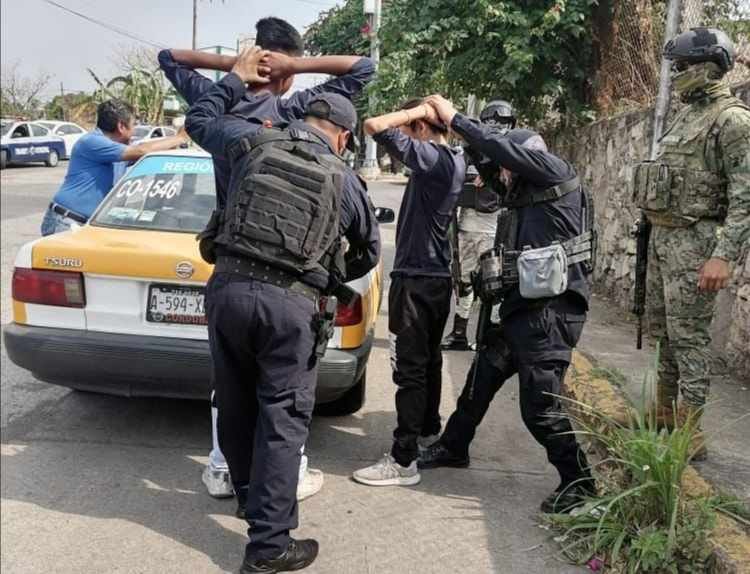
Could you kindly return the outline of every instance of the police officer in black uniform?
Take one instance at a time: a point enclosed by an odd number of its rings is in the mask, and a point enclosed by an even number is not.
[[[560,414],[562,406],[558,398],[572,351],[580,336],[586,316],[590,292],[589,277],[592,254],[591,206],[572,166],[548,151],[541,136],[530,130],[514,129],[504,136],[471,121],[439,95],[427,99],[436,109],[442,120],[468,143],[500,166],[509,191],[503,201],[509,217],[516,218],[503,239],[511,261],[506,279],[507,288],[501,307],[501,326],[487,336],[474,361],[456,408],[438,442],[420,456],[420,468],[444,466],[464,467],[469,465],[469,445],[494,395],[508,378],[517,373],[519,377],[521,411],[524,422],[536,440],[546,449],[548,459],[560,473],[560,485],[542,504],[543,512],[561,512],[578,505],[594,488],[585,456],[571,432],[570,420]],[[523,268],[515,263],[521,249],[550,248],[542,251],[553,253],[567,272],[558,285],[521,285],[512,275]],[[547,289],[556,295],[537,297],[536,287],[542,294]],[[564,257],[557,249],[565,249]]]
[[[319,312],[319,295],[330,292],[335,285],[363,275],[378,263],[380,243],[377,223],[363,184],[345,165],[340,155],[349,144],[358,119],[350,101],[339,94],[322,93],[309,101],[305,121],[292,122],[286,130],[261,129],[226,113],[246,95],[246,83],[268,81],[258,73],[265,52],[255,48],[244,51],[233,70],[196,101],[187,114],[186,128],[191,137],[210,152],[225,154],[232,160],[227,201],[215,239],[216,267],[207,287],[207,311],[219,415],[219,441],[233,478],[244,475],[250,463],[249,484],[233,484],[238,494],[247,490],[246,517],[250,536],[241,573],[300,570],[313,562],[319,549],[316,540],[293,540],[288,533],[298,525],[296,494],[301,449],[306,440],[315,398],[316,356],[325,349],[327,324]],[[350,246],[345,257],[341,258],[339,235],[342,230]]]

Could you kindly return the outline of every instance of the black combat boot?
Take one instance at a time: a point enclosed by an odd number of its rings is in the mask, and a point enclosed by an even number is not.
[[[454,324],[452,332],[442,341],[441,346],[442,350],[458,350],[463,351],[470,350],[470,348],[466,334],[467,331],[468,319],[464,319],[457,315],[454,315]]]
[[[464,468],[469,466],[470,462],[468,454],[464,455],[456,454],[449,450],[439,440],[420,452],[417,461],[419,469],[426,469],[442,467]]]
[[[297,540],[291,539],[287,549],[277,557],[268,559],[253,559],[246,555],[240,570],[240,574],[251,574],[255,573],[272,574],[283,572],[296,571],[307,567],[316,559],[319,548],[318,542],[312,539]]]
[[[543,500],[541,504],[541,512],[550,514],[554,513],[559,514],[569,513],[571,510],[584,504],[587,498],[595,495],[595,485],[593,479],[590,478],[566,483],[561,483],[556,490]]]

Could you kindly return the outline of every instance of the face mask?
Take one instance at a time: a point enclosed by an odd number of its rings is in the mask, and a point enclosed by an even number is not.
[[[675,91],[683,98],[689,97],[693,93],[699,91],[706,93],[712,88],[721,84],[719,79],[722,75],[719,66],[713,62],[703,62],[690,66],[683,71],[672,74],[672,80]]]

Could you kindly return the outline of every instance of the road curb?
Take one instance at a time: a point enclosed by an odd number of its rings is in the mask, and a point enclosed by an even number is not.
[[[633,406],[622,390],[605,378],[597,375],[595,371],[595,361],[578,352],[574,352],[571,365],[566,375],[563,394],[567,397],[585,405],[621,424],[628,424]],[[729,517],[719,514],[710,540],[713,546],[713,551],[709,561],[708,572],[715,574],[750,574],[750,537],[741,524]],[[689,496],[701,496],[709,494],[715,490],[701,477],[692,466],[686,470],[683,480],[683,487]],[[588,424],[593,424],[600,427],[606,425],[600,418],[592,417],[588,409],[577,407],[572,403],[572,411]]]

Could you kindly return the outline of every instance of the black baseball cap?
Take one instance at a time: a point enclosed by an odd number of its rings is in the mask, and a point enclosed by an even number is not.
[[[356,137],[357,113],[353,105],[349,99],[339,94],[328,92],[323,92],[313,97],[309,102],[305,111],[306,115],[320,118],[328,121],[350,132],[350,136],[347,146],[351,151],[355,151],[359,144]]]

